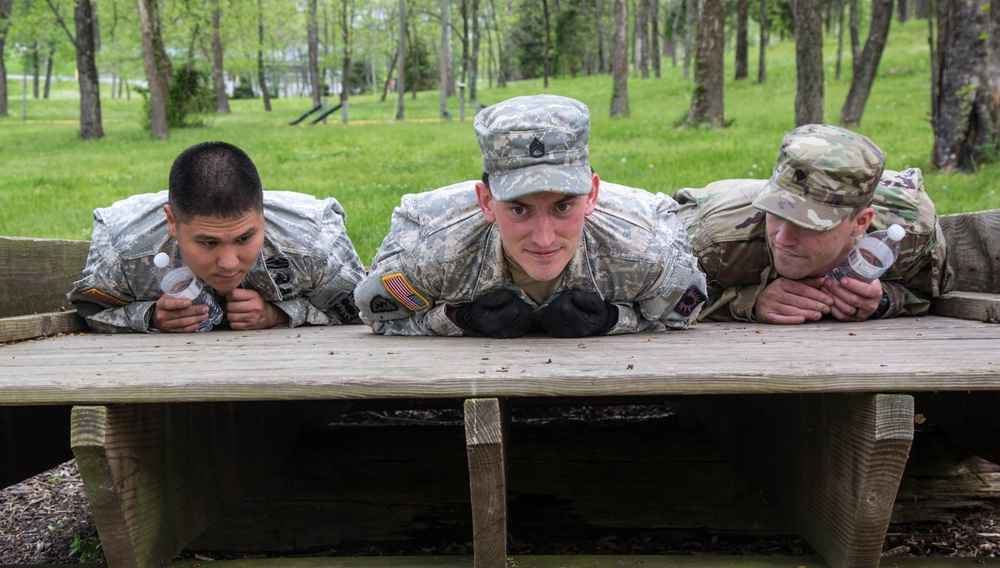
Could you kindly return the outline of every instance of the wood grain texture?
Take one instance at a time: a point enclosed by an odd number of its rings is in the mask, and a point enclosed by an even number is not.
[[[490,568],[506,565],[507,514],[506,447],[506,419],[500,399],[466,399],[464,406],[473,530],[473,543],[476,568]]]
[[[65,295],[72,289],[73,282],[81,277],[89,249],[89,241],[0,237],[0,318],[43,312],[51,312],[70,307]]]
[[[204,334],[84,334],[0,347],[0,405],[81,404],[257,400],[314,400],[515,397],[617,397],[680,394],[705,394],[843,392],[908,392],[946,390],[1000,390],[1000,325],[930,316],[857,323],[826,322],[796,326],[773,326],[739,323],[702,323],[687,331],[566,340],[538,336],[509,340],[427,337],[382,337],[361,326],[308,327],[247,332],[215,331]]]
[[[907,395],[831,395],[733,396],[702,398],[699,410],[707,430],[736,469],[761,488],[766,499],[775,506],[798,532],[834,567],[877,567],[893,505],[913,437],[913,398]]]
[[[938,297],[932,301],[930,312],[935,315],[964,319],[976,320],[991,323],[1000,323],[1000,294],[990,293],[959,291],[953,291]],[[1000,275],[996,278],[1000,281]]]
[[[56,335],[66,333],[82,332],[88,329],[83,319],[73,309],[62,312],[49,312],[29,315],[0,318],[0,344],[8,342]]]

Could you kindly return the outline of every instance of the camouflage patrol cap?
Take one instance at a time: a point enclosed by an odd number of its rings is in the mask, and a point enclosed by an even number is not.
[[[510,201],[526,195],[541,192],[550,192],[571,195],[587,195],[592,189],[592,176],[588,158],[589,110],[583,103],[570,98],[550,95],[516,97],[485,108],[476,115],[474,123],[477,138],[482,151],[483,169],[489,176],[489,183],[493,196],[500,201]]]
[[[753,201],[755,207],[811,230],[826,231],[834,228],[846,218],[855,207],[870,205],[885,165],[885,154],[867,137],[836,126],[812,124],[798,127],[784,137],[772,177]]]

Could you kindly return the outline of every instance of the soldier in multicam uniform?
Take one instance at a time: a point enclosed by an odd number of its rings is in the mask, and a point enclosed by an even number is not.
[[[688,328],[706,297],[704,275],[699,271],[684,230],[675,215],[677,204],[668,196],[599,181],[588,164],[589,111],[583,103],[563,97],[544,95],[514,98],[484,109],[474,119],[485,171],[481,182],[468,181],[420,194],[405,196],[394,212],[390,231],[375,257],[369,273],[354,292],[363,320],[379,334],[514,337],[536,331],[562,338]]]
[[[258,329],[284,325],[295,327],[306,323],[324,325],[358,322],[352,292],[365,272],[344,227],[345,212],[334,198],[318,200],[312,196],[282,191],[263,191],[256,167],[243,150],[224,142],[209,142],[193,146],[180,154],[171,168],[168,191],[136,195],[94,212],[95,222],[90,250],[83,276],[68,295],[92,330],[104,332],[194,332],[208,315],[208,306],[191,304],[191,300],[162,296],[152,258],[161,251],[184,263],[214,291],[231,329]]]
[[[884,171],[884,153],[866,137],[842,128],[826,125],[804,125],[785,135],[771,180],[722,180],[699,189],[681,189],[674,196],[680,204],[679,218],[686,227],[708,281],[709,299],[701,319],[794,324],[830,316],[847,322],[907,315],[920,315],[929,311],[930,299],[951,289],[954,277],[946,263],[945,241],[932,202],[924,191],[921,170]],[[839,281],[824,276],[842,261],[866,232],[885,229],[894,222],[906,228],[899,258],[882,277],[869,284],[848,277]]]

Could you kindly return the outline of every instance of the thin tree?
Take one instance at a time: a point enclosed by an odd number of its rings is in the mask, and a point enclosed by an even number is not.
[[[641,74],[644,79],[649,78],[650,70],[649,65],[650,55],[649,12],[649,2],[646,0],[639,0],[635,16],[635,30],[636,42],[632,45],[637,45],[637,52],[635,56],[635,66]]]
[[[168,140],[169,134],[166,113],[166,104],[168,97],[169,84],[163,79],[163,66],[158,60],[159,56],[156,44],[160,32],[157,0],[136,0],[141,33],[143,60],[147,78],[150,107],[151,130],[154,137],[159,140]]]
[[[480,41],[479,22],[479,0],[472,0],[471,9],[471,44],[468,79],[469,93],[469,101],[472,102],[478,101],[478,68]]]
[[[353,34],[356,11],[354,0],[341,0],[341,11],[340,15],[341,33],[343,45],[342,86],[340,97],[340,101],[342,106],[342,121],[345,125],[348,120],[348,105],[350,93],[352,85],[350,80],[353,54]]]
[[[211,16],[212,34],[212,78],[216,101],[216,112],[222,114],[230,114],[230,110],[224,77],[224,47],[220,31],[221,21],[221,0],[213,0]]]
[[[441,40],[442,46],[439,59],[439,100],[440,114],[441,118],[452,119],[447,107],[448,91],[448,70],[451,65],[451,0],[441,0]]]
[[[824,92],[824,82],[822,52],[822,17],[820,0],[791,0],[794,23],[796,47],[797,85],[795,104],[795,126],[823,122]]]
[[[835,73],[835,77],[838,81],[841,77],[844,33],[844,22],[845,7],[846,5],[845,0],[839,0],[838,13],[838,40],[836,62]]]
[[[551,70],[550,64],[551,42],[551,27],[548,0],[542,0],[545,33],[543,59],[543,85],[546,90],[549,86],[549,77]]]
[[[8,103],[7,72],[4,48],[7,34],[9,29],[13,0],[0,0],[0,117],[9,117]]]
[[[264,23],[263,0],[258,0],[257,4],[258,10],[258,37],[257,66],[258,82],[262,95],[265,111],[271,111],[270,92],[266,80],[263,54],[265,37],[264,28]]]
[[[309,0],[307,8],[307,39],[308,61],[308,75],[312,97],[313,107],[321,106],[323,94],[321,86],[319,70],[318,12],[317,0]],[[342,78],[345,84],[350,77],[346,73]]]
[[[46,0],[58,23],[62,28],[75,48],[79,75],[80,105],[80,135],[84,140],[99,139],[104,137],[102,125],[99,83],[99,78],[95,59],[96,51],[95,17],[91,0],[76,0],[74,14],[76,32],[75,36],[66,24],[58,10],[51,0]]]
[[[692,57],[695,51],[695,32],[698,24],[699,4],[699,0],[685,0],[685,26],[684,49],[683,72],[683,78],[687,79],[689,76]]]
[[[652,57],[651,61],[653,68],[655,78],[661,78],[662,72],[661,54],[662,52],[660,37],[659,20],[658,16],[659,12],[659,0],[648,0],[650,3],[651,25],[651,44],[650,49]]]
[[[698,31],[697,50],[695,58],[694,79],[691,108],[685,124],[692,125],[708,124],[714,128],[724,128],[724,111],[723,98],[725,37],[724,33],[725,11],[722,0],[702,0]]]
[[[627,84],[628,78],[627,44],[627,11],[626,0],[616,0],[614,10],[615,24],[614,31],[612,65],[613,83],[613,91],[611,105],[611,117],[624,117],[630,114]]]
[[[766,82],[766,48],[769,42],[769,36],[767,0],[760,0],[759,36],[760,36],[759,56],[758,77],[758,83],[762,84]]]
[[[397,91],[398,91],[397,111],[396,120],[404,120],[405,77],[406,33],[407,28],[406,23],[406,13],[405,0],[399,0],[399,30]]]
[[[893,0],[873,0],[871,28],[861,58],[860,65],[856,66],[857,71],[853,76],[848,95],[840,114],[840,123],[845,126],[855,126],[859,124],[872,87],[881,57],[886,43],[893,14]]]
[[[852,72],[857,73],[859,62],[860,64],[860,55],[861,49],[860,44],[859,21],[859,13],[857,0],[848,0],[849,4],[849,11],[850,15],[849,22],[851,44],[852,62]]]
[[[747,0],[737,0],[736,11],[736,39],[734,80],[745,80],[748,76],[748,11]]]
[[[991,122],[990,80],[988,76],[990,64],[990,33],[997,27],[990,24],[993,14],[988,0],[951,0],[938,3],[937,83],[933,86],[936,96],[932,104],[932,119],[934,134],[932,164],[944,173],[959,170],[973,172],[986,150],[997,145],[997,125]]]

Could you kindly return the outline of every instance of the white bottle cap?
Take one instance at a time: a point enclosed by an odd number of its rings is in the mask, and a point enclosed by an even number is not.
[[[892,224],[887,230],[887,234],[892,240],[896,241],[900,241],[904,238],[905,234],[905,229],[901,226],[897,224]]]
[[[153,259],[154,265],[159,268],[163,268],[167,267],[170,263],[170,256],[165,252],[160,252],[155,255]]]

